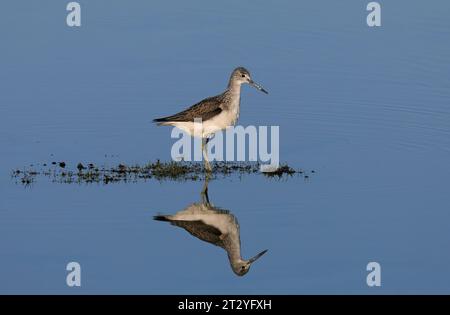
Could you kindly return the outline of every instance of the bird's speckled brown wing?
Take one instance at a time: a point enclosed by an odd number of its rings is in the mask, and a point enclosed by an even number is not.
[[[185,110],[171,116],[155,119],[153,121],[158,123],[171,122],[181,122],[194,121],[197,117],[197,119],[201,118],[203,122],[208,120],[221,113],[222,110],[221,105],[223,102],[223,94],[217,96],[211,97],[205,99]]]
[[[192,235],[206,242],[213,244],[217,246],[223,247],[223,243],[221,238],[222,232],[213,226],[207,224],[201,220],[191,221],[173,220],[169,220],[172,225],[180,227],[184,229]]]

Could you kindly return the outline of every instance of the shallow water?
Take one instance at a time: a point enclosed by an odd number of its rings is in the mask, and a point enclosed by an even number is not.
[[[65,5],[57,1],[3,3],[0,21],[1,46],[0,141],[1,152],[0,247],[0,293],[324,293],[450,293],[449,213],[450,139],[450,26],[448,1],[382,3],[382,27],[377,29],[367,27],[365,5],[359,1],[279,2],[262,5],[238,1],[212,4],[206,1],[159,4],[101,0],[82,4],[82,27],[74,30],[65,25]],[[181,229],[151,219],[158,213],[172,214],[199,200],[203,182],[155,182],[79,185],[53,183],[43,178],[27,188],[9,178],[12,169],[37,163],[65,161],[73,169],[77,163],[139,163],[170,158],[170,129],[152,126],[151,119],[177,111],[223,89],[230,72],[236,65],[246,66],[270,94],[265,95],[249,87],[243,88],[240,125],[280,125],[280,160],[298,168],[317,170],[315,175],[306,181],[301,177],[268,180],[258,175],[212,180],[209,185],[209,196],[213,205],[230,210],[239,221],[243,257],[250,257],[264,249],[270,249],[243,278],[233,275],[223,250],[193,237]],[[382,287],[372,289],[366,285],[366,264],[372,260],[382,264]],[[82,265],[82,286],[76,289],[65,286],[67,262],[76,261]]]

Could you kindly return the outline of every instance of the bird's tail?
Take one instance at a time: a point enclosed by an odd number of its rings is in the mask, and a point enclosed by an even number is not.
[[[153,217],[154,220],[168,222],[170,221],[169,216],[165,215],[157,215]]]
[[[165,118],[159,118],[153,119],[153,123],[157,123],[158,126],[164,126],[169,124],[169,121],[167,117],[163,117]]]

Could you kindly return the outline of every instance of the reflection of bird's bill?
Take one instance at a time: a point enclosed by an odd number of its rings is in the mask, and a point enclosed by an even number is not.
[[[260,85],[252,80],[249,83],[250,85],[263,92],[267,94],[269,93]]]
[[[254,262],[266,253],[269,250],[265,250],[261,252],[255,256],[250,259],[249,260],[249,264],[250,264]]]

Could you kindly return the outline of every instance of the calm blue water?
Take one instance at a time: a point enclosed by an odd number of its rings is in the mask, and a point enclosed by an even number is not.
[[[1,4],[0,19],[0,170],[0,293],[221,293],[225,294],[256,293],[450,293],[450,192],[448,182],[450,174],[450,3],[446,1],[382,1],[382,27],[368,28],[364,1],[280,1],[262,4],[254,1],[168,1],[153,4],[148,1],[82,1],[82,26],[77,29],[66,27],[66,2],[56,1],[8,1]],[[318,171],[308,182],[297,176],[286,180],[269,180],[257,175],[211,181],[210,198],[215,205],[230,210],[239,219],[243,257],[249,257],[264,249],[269,249],[244,278],[233,275],[223,250],[198,240],[181,229],[151,219],[156,213],[174,213],[199,200],[202,182],[153,182],[104,185],[60,185],[43,178],[26,188],[10,179],[11,169],[37,163],[64,161],[73,168],[76,163],[144,163],[154,159],[170,160],[170,129],[153,126],[150,119],[175,112],[223,89],[231,70],[238,65],[246,66],[271,94],[265,95],[249,87],[243,88],[240,125],[280,125],[280,159],[295,167]],[[65,286],[67,262],[78,261],[82,268],[82,286],[76,289]],[[366,264],[372,260],[382,264],[382,287],[370,288],[366,285]]]

